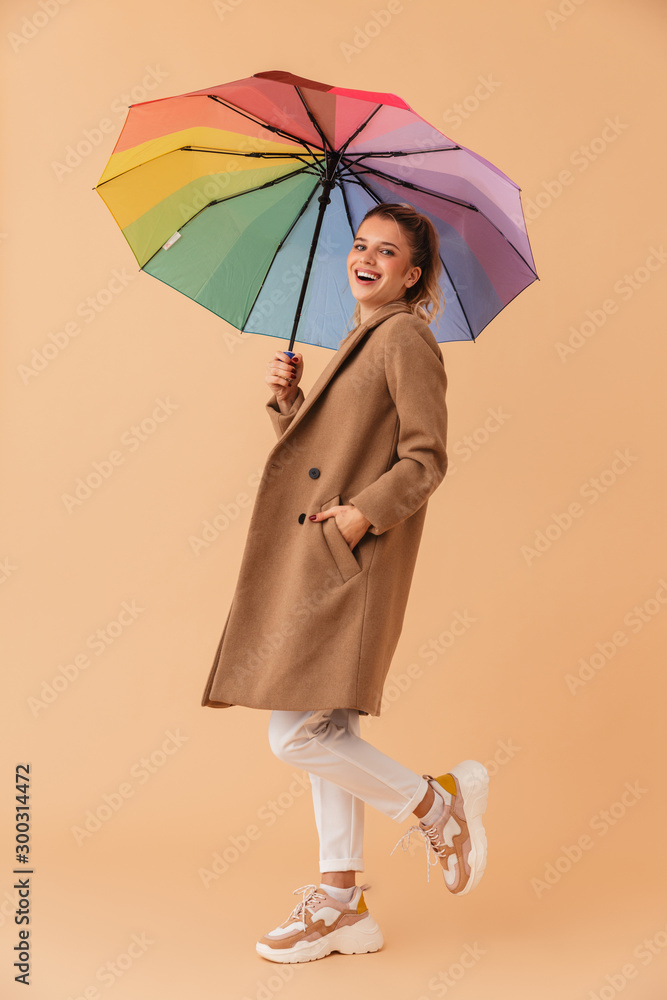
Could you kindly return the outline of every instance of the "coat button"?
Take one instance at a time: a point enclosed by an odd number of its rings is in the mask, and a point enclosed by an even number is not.
[[[304,523],[306,515],[305,513],[301,513],[298,518],[299,523],[302,524]]]
[[[314,467],[309,469],[309,476],[314,479],[318,478],[320,475],[320,470]]]

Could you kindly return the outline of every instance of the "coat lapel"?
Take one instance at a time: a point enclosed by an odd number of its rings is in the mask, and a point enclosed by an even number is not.
[[[282,444],[304,418],[345,360],[352,352],[368,332],[376,327],[385,320],[397,313],[410,311],[409,307],[403,302],[397,301],[385,305],[376,310],[370,319],[353,329],[341,342],[333,358],[320,374],[295,416],[272,450],[271,454]]]

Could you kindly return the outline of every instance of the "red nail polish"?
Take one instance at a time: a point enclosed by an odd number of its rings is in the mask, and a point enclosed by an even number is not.
[[[310,515],[309,518],[312,522],[312,520],[316,520],[316,515]]]

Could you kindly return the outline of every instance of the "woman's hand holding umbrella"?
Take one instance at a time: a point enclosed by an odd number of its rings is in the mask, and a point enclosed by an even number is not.
[[[274,354],[266,367],[267,374],[265,380],[273,389],[278,403],[282,413],[287,413],[291,407],[296,397],[298,385],[303,373],[303,358],[295,353],[291,358],[288,353],[280,351]]]

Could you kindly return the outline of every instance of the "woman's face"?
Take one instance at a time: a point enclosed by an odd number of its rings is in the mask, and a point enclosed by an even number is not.
[[[412,265],[408,242],[401,228],[393,219],[374,216],[362,223],[347,259],[348,276],[352,293],[360,306],[362,323],[381,305],[404,298],[407,289],[416,283],[421,273],[421,269]]]

